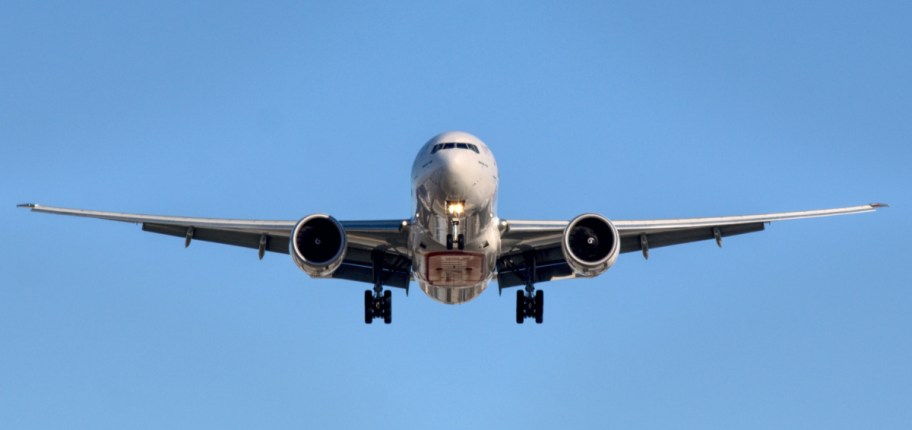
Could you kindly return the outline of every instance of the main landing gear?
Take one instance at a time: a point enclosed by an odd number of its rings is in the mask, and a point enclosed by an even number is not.
[[[516,322],[521,325],[526,318],[534,318],[536,323],[541,324],[543,321],[543,312],[544,296],[543,291],[532,288],[526,288],[526,290],[517,290],[516,317]]]
[[[374,286],[373,290],[365,290],[364,295],[364,315],[366,324],[371,324],[375,318],[382,318],[385,324],[390,324],[392,321],[391,313],[392,301],[392,295],[390,290],[383,291],[382,274],[382,257],[379,253],[372,256],[373,264],[373,280]]]
[[[526,267],[525,280],[525,288],[517,291],[516,314],[516,322],[521,325],[526,318],[534,318],[537,324],[543,323],[543,315],[544,293],[540,290],[536,290],[534,286],[535,274],[535,262],[534,257],[527,254],[524,258]]]
[[[374,318],[382,318],[385,324],[390,324],[392,320],[391,315],[392,298],[389,290],[383,291],[381,287],[375,287],[375,290],[365,290],[364,294],[365,308],[365,324],[371,324]]]

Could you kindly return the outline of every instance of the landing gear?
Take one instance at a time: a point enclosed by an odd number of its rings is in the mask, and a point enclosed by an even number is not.
[[[373,265],[373,278],[374,286],[373,290],[365,290],[364,295],[364,315],[366,324],[371,324],[374,318],[382,318],[385,324],[390,324],[392,320],[391,312],[392,302],[392,295],[390,290],[383,291],[382,268],[382,253],[375,253],[372,255]]]
[[[452,250],[455,244],[457,245],[459,250],[464,250],[465,246],[465,238],[464,234],[460,233],[460,220],[457,218],[453,218],[450,222],[449,232],[446,237],[446,246],[447,250]]]
[[[529,286],[524,290],[517,290],[516,318],[516,322],[521,325],[526,318],[534,318],[537,324],[543,323],[543,310],[544,296],[543,291],[534,289],[534,287]]]
[[[373,320],[374,316],[373,317],[374,299],[373,294],[371,290],[365,290],[364,295],[365,324],[371,324]]]
[[[391,311],[392,299],[390,290],[380,292],[375,289],[374,291],[370,290],[365,290],[364,296],[365,306],[365,324],[371,324],[374,318],[382,318],[385,324],[390,324],[392,320]]]
[[[392,321],[392,315],[391,311],[392,307],[392,302],[391,291],[388,290],[384,292],[383,296],[384,300],[384,307],[383,318],[385,324],[390,324]]]
[[[527,301],[523,290],[517,290],[516,311],[516,324],[523,324],[526,314]]]
[[[540,290],[536,290],[534,286],[536,270],[536,262],[533,253],[525,253],[523,257],[525,265],[525,270],[523,275],[525,284],[525,289],[517,291],[516,316],[516,322],[521,325],[526,318],[534,318],[537,324],[543,323],[543,315],[544,293]]]
[[[464,234],[458,234],[454,242],[454,237],[451,233],[446,236],[446,244],[447,250],[452,250],[455,244],[459,250],[465,250],[465,238]]]

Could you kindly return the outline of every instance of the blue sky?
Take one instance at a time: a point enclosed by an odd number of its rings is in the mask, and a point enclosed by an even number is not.
[[[912,73],[912,9],[908,2],[666,2],[410,2],[272,2],[256,5],[239,2],[7,2],[0,5],[0,232],[0,427],[13,429],[397,427],[468,428],[908,428],[912,423],[912,294],[908,252]],[[894,206],[874,214],[773,224],[762,233],[728,239],[721,251],[710,242],[653,250],[649,261],[627,253],[601,278],[547,284],[546,324],[516,326],[513,294],[498,297],[496,285],[470,304],[444,307],[413,289],[410,298],[396,290],[393,326],[362,324],[362,284],[311,280],[284,255],[272,254],[258,262],[255,251],[203,243],[185,249],[179,239],[140,232],[139,226],[29,213],[13,206],[22,202],[141,213],[292,220],[317,211],[345,219],[408,217],[408,171],[418,147],[438,131],[464,129],[487,141],[498,158],[501,175],[499,211],[503,218],[567,219],[590,210],[617,219],[728,215],[834,207],[884,201]]]

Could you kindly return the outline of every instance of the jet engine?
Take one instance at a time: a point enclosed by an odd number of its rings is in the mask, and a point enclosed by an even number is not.
[[[597,214],[584,214],[573,219],[565,229],[562,237],[561,246],[565,260],[578,276],[585,277],[592,277],[600,274],[612,266],[620,253],[620,237],[617,229],[611,221]]]
[[[303,218],[297,223],[292,231],[290,243],[290,253],[297,266],[312,277],[328,277],[340,266],[344,258],[347,247],[347,239],[343,228],[339,222],[330,216],[321,214],[314,214]]]

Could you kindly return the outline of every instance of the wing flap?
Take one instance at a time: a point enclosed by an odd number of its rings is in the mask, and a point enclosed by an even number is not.
[[[655,233],[640,233],[645,236],[648,249],[713,239],[715,238],[714,227],[700,227],[694,228],[657,232]],[[760,231],[765,229],[764,223],[751,223],[747,224],[740,224],[721,226],[717,227],[720,233],[720,237],[724,237]],[[622,232],[621,251],[622,253],[642,250],[640,235],[624,235]]]
[[[191,239],[249,248],[258,249],[262,235],[266,235],[266,251],[289,254],[289,239],[287,235],[280,235],[229,230],[224,230],[194,226]],[[185,226],[147,223],[142,223],[142,230],[144,231],[186,238],[190,227]]]
[[[350,245],[347,249],[345,257],[340,267],[332,274],[332,278],[344,279],[373,284],[375,263],[379,273],[379,281],[383,285],[407,289],[411,278],[411,260],[407,257],[391,251],[384,247],[379,247],[368,249]]]
[[[364,283],[373,284],[373,270],[371,266],[366,266],[344,262],[333,274],[332,278],[349,280]],[[383,269],[381,277],[381,284],[393,287],[408,289],[411,276],[410,272],[398,271]]]
[[[566,262],[560,246],[550,246],[552,247],[530,249],[523,252],[517,252],[505,255],[499,258],[497,262],[497,275],[498,285],[500,289],[527,284],[530,272],[534,283],[543,282],[573,277],[573,271]]]

